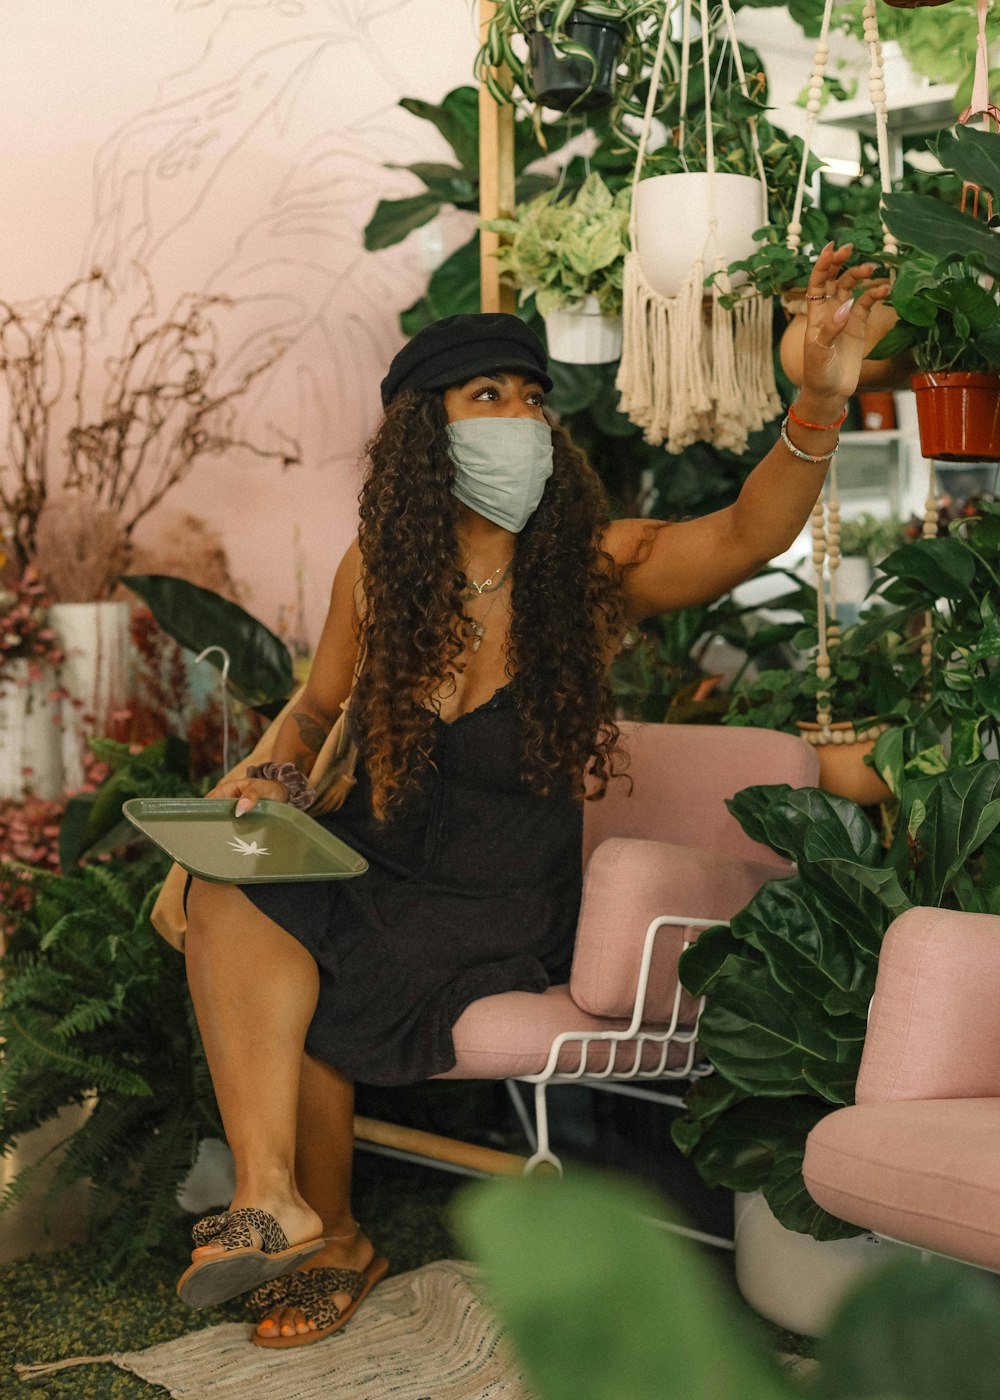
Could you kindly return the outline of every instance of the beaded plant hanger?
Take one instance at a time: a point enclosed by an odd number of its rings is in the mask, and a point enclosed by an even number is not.
[[[841,637],[836,594],[837,571],[841,561],[841,522],[836,460],[833,456],[824,490],[819,495],[811,517],[812,561],[817,599],[817,649],[813,665],[820,682],[831,680],[831,652]],[[802,226],[801,219],[808,164],[816,120],[822,105],[822,93],[829,52],[829,30],[834,0],[826,0],[808,88],[802,163],[786,239],[789,249],[797,252],[801,245]],[[879,179],[882,197],[891,192],[888,121],[882,52],[879,36],[875,0],[866,0],[863,11],[863,35],[869,58],[869,96],[875,115]],[[816,729],[803,735],[814,745],[854,743],[874,739],[889,726],[881,722],[858,729],[853,726],[833,728],[831,692],[821,689],[816,693]],[[883,253],[896,253],[898,244],[883,222]]]
[[[623,298],[624,343],[617,379],[621,411],[644,430],[646,441],[675,453],[699,439],[738,452],[745,448],[748,434],[776,415],[780,407],[775,385],[771,344],[771,303],[754,294],[741,295],[732,309],[720,300],[731,292],[722,258],[713,269],[696,257],[677,296],[665,296],[652,287],[643,271],[637,247],[637,194],[651,130],[667,37],[675,6],[667,4],[656,55],[633,176],[630,222],[630,250],[625,259]],[[716,163],[711,106],[711,28],[707,0],[699,0],[701,64],[704,76],[709,218],[706,243],[719,222],[715,190]],[[683,154],[691,57],[692,0],[683,0],[678,146]],[[728,0],[721,4],[741,94],[750,96]],[[754,117],[750,120],[755,167],[763,189],[762,224],[767,222],[766,181]],[[706,273],[717,272],[710,295],[704,286]]]

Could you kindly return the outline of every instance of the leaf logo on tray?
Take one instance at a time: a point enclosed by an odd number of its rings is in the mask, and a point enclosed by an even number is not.
[[[264,856],[270,854],[266,847],[258,847],[256,841],[247,842],[238,837],[234,837],[228,844],[237,853],[249,856]]]

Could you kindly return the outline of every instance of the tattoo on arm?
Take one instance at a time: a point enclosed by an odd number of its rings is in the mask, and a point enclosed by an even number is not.
[[[328,731],[310,715],[300,712],[294,712],[292,717],[296,724],[302,741],[306,748],[312,756],[318,754],[327,736]]]

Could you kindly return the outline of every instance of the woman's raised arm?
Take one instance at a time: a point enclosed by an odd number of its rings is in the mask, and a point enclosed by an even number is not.
[[[625,586],[628,611],[632,620],[714,599],[754,573],[762,565],[791,546],[811,513],[836,446],[848,399],[856,390],[864,354],[865,325],[872,305],[888,296],[888,284],[870,282],[873,264],[844,268],[852,250],[850,244],[835,250],[830,243],[817,258],[807,289],[808,310],[804,354],[804,380],[783,427],[782,437],[748,477],[735,503],[698,519],[671,524],[640,519],[614,521],[605,533],[604,545],[620,564],[636,564],[627,571]]]

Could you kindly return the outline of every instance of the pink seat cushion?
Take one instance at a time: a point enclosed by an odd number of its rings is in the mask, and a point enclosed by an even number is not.
[[[760,862],[704,849],[646,840],[610,838],[595,851],[588,866],[570,982],[572,997],[579,1007],[593,1015],[631,1016],[635,999],[637,975],[646,931],[651,920],[664,914],[724,921],[743,908],[766,880],[790,874],[793,867]],[[645,1019],[666,1024],[671,1018],[677,984],[677,961],[685,937],[693,939],[701,929],[664,927],[657,937],[646,1000]],[[682,1017],[693,1021],[694,1008],[690,997],[682,1005]]]
[[[541,993],[508,992],[482,998],[469,1005],[456,1022],[453,1031],[457,1059],[454,1067],[438,1077],[453,1079],[500,1079],[541,1072],[545,1068],[553,1040],[564,1031],[595,1032],[623,1030],[630,1024],[627,1018],[596,1018],[581,1010],[571,999],[568,986],[560,984]],[[565,1046],[559,1059],[559,1071],[570,1072],[579,1067],[581,1050],[579,1044]],[[606,1045],[593,1045],[587,1054],[587,1068],[595,1072],[607,1066],[609,1050]],[[629,1044],[618,1051],[616,1067],[627,1070],[634,1065],[635,1047]],[[658,1062],[660,1046],[645,1046],[641,1060],[644,1067],[651,1067]],[[670,1065],[680,1065],[687,1051],[685,1046],[670,1046]]]
[[[1000,1193],[997,1189],[997,1163],[1000,1158],[1000,1099],[972,1098],[857,1105],[838,1110],[824,1118],[809,1134],[803,1171],[808,1191],[821,1206],[848,1221],[908,1243],[994,1269],[1000,1268]]]

